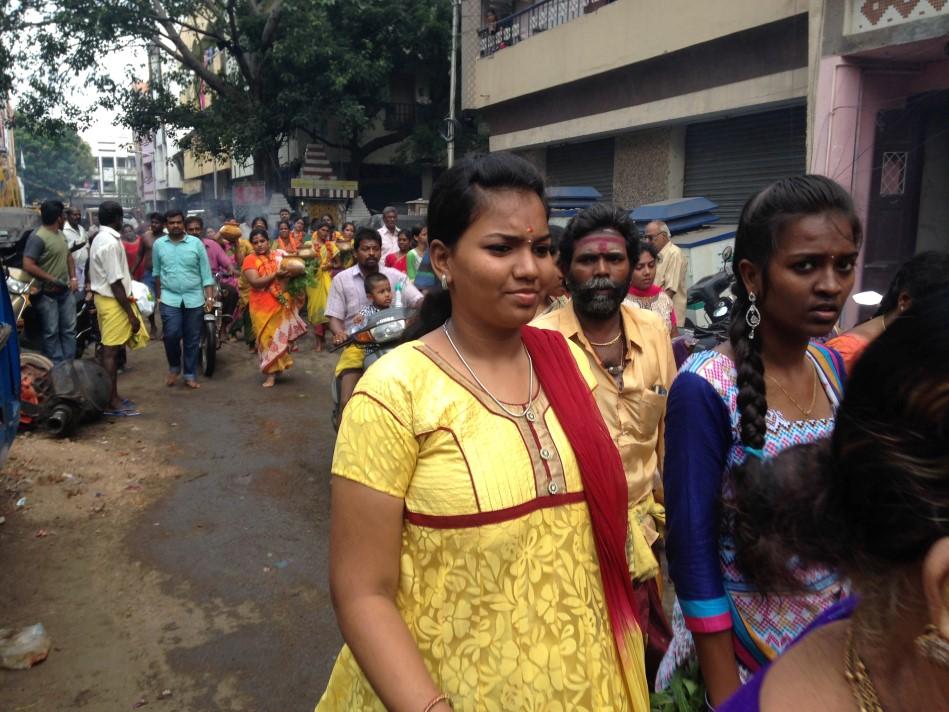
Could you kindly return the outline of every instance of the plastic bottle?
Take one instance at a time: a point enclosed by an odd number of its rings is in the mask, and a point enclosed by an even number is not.
[[[402,282],[400,281],[395,284],[395,292],[392,304],[392,307],[397,308],[402,308]]]

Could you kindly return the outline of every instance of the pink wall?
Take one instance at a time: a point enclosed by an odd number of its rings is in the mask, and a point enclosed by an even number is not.
[[[813,96],[814,105],[811,146],[810,171],[831,177],[851,192],[857,212],[863,222],[867,219],[873,162],[876,116],[880,110],[904,107],[907,98],[922,92],[949,89],[949,60],[927,63],[921,71],[908,71],[902,68],[887,69],[883,64],[865,68],[839,55],[821,58],[816,89]],[[860,291],[861,258],[855,291]]]

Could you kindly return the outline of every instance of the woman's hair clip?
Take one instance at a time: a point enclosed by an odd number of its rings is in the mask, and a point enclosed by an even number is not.
[[[763,461],[767,458],[763,448],[756,448],[744,446],[744,452],[748,455],[753,456],[761,461]]]

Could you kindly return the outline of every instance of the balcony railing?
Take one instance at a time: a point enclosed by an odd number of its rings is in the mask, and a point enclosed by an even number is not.
[[[480,57],[490,56],[501,50],[519,43],[537,34],[569,22],[585,14],[590,13],[616,0],[542,0],[527,8],[502,19],[486,24],[479,30],[480,50]]]
[[[385,130],[390,131],[410,130],[416,123],[425,122],[431,119],[431,105],[408,102],[392,102],[384,105],[383,121]]]
[[[384,119],[384,128],[388,131],[397,131],[410,128],[416,122],[416,107],[415,103],[399,102],[385,104]]]

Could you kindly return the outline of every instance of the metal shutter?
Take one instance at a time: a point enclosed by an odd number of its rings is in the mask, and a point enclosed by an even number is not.
[[[602,202],[611,203],[613,192],[614,138],[589,142],[568,144],[547,149],[546,174],[547,186],[592,186],[602,194]]]
[[[693,124],[687,127],[684,197],[705,196],[719,205],[717,212],[723,223],[737,223],[743,205],[752,194],[773,180],[806,172],[806,106],[789,108],[709,122]]]

